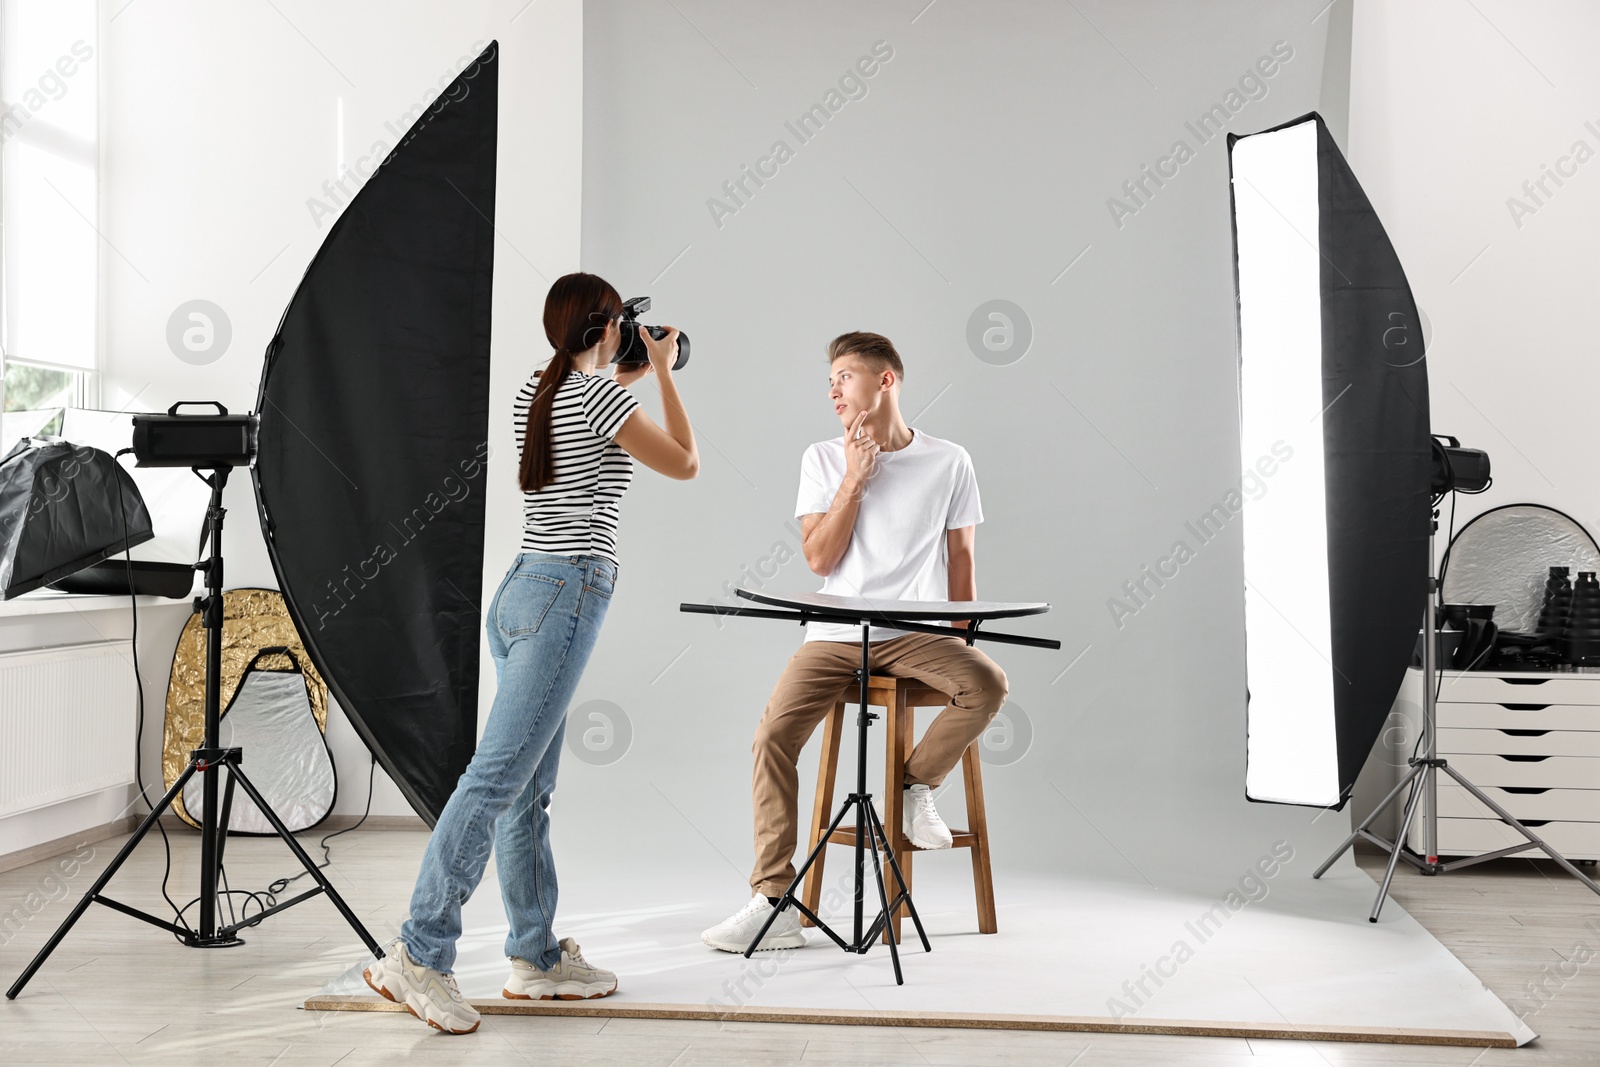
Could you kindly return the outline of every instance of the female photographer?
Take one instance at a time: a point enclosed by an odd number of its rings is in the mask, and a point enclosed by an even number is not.
[[[558,278],[549,291],[542,320],[554,353],[543,373],[534,371],[514,404],[524,516],[522,546],[488,608],[486,628],[499,683],[484,734],[429,839],[400,938],[364,972],[370,987],[447,1033],[468,1033],[479,1027],[479,1013],[462,998],[452,974],[462,906],[480,882],[492,844],[509,927],[505,950],[513,965],[502,995],[515,999],[573,999],[605,996],[616,989],[616,975],[589,964],[572,938],[557,940],[551,929],[557,902],[557,879],[549,842],[548,806],[555,784],[567,709],[596,641],[618,578],[618,505],[632,478],[634,458],[672,479],[692,480],[700,467],[695,438],[672,376],[679,332],[673,328],[658,342],[640,328],[649,363],[604,374],[619,348],[622,299],[611,285],[593,274],[575,273]],[[657,426],[624,387],[652,373],[658,378],[667,427]]]

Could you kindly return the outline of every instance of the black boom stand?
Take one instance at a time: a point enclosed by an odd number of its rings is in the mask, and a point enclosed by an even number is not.
[[[193,750],[187,766],[5,995],[14,1000],[91,904],[96,902],[172,933],[190,948],[221,948],[244,944],[237,932],[323,892],[377,957],[385,954],[241,768],[243,749],[219,747],[219,678],[221,666],[221,634],[223,617],[221,537],[225,510],[220,504],[230,467],[217,467],[210,478],[193,471],[213,488],[207,513],[210,555],[195,567],[206,572],[208,596],[195,600],[206,634],[205,729],[203,747]],[[204,773],[198,929],[178,925],[102,895],[103,889],[195,773]],[[241,786],[315,881],[316,887],[244,919],[219,928],[217,916],[217,889],[235,783]],[[229,771],[219,817],[217,772],[225,768]]]
[[[743,955],[749,959],[783,909],[792,906],[847,953],[865,954],[883,932],[886,936],[897,985],[904,983],[891,917],[904,905],[925,951],[932,950],[867,785],[867,746],[869,725],[879,717],[868,709],[870,624],[875,621],[881,627],[955,636],[972,645],[980,636],[987,640],[1059,649],[1060,641],[1004,634],[977,633],[981,619],[1040,613],[1049,609],[1047,604],[999,604],[983,602],[877,602],[819,594],[763,595],[740,588],[735,592],[746,599],[793,609],[775,610],[683,603],[680,611],[797,620],[803,625],[810,620],[860,623],[862,663],[855,673],[859,686],[856,784]],[[853,938],[847,942],[803,903],[795,893],[841,823],[853,810],[855,814],[853,924]],[[865,879],[866,856],[870,853],[880,910],[869,926],[865,921],[866,886]],[[967,629],[915,621],[953,616],[969,618]],[[898,892],[891,898],[878,853],[883,851]]]

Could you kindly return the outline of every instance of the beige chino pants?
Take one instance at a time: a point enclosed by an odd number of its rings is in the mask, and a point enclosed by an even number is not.
[[[796,875],[793,863],[797,830],[798,757],[807,740],[855,679],[861,660],[860,641],[811,641],[800,644],[779,678],[758,727],[752,748],[755,867],[750,880],[755,893],[775,897],[782,894]],[[924,784],[936,789],[1004,704],[1009,689],[1005,672],[983,651],[954,636],[916,633],[871,642],[869,660],[872,674],[911,677],[947,694],[951,700],[928,727],[907,760],[903,785]],[[845,700],[853,705],[860,697],[853,688]]]

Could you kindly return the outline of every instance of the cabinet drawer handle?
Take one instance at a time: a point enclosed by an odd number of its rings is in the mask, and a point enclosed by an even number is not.
[[[1499,758],[1509,761],[1516,762],[1539,762],[1552,757],[1540,755],[1518,755],[1500,754]]]
[[[1511,729],[1503,728],[1498,731],[1509,736],[1524,737],[1536,737],[1543,736],[1552,732],[1551,730],[1527,729]]]
[[[1544,710],[1552,705],[1546,704],[1506,703],[1501,703],[1500,706],[1515,711],[1537,711]]]
[[[1504,786],[1500,788],[1506,792],[1521,795],[1535,795],[1544,793],[1550,791],[1550,787],[1518,787]]]

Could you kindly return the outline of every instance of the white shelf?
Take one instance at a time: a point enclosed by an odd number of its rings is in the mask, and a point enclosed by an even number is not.
[[[76,612],[117,610],[128,611],[134,598],[124,595],[71,594],[54,591],[37,590],[9,600],[0,601],[0,617]],[[151,606],[182,605],[187,610],[192,610],[192,597],[176,599],[151,595],[141,595],[136,598],[139,609]]]

